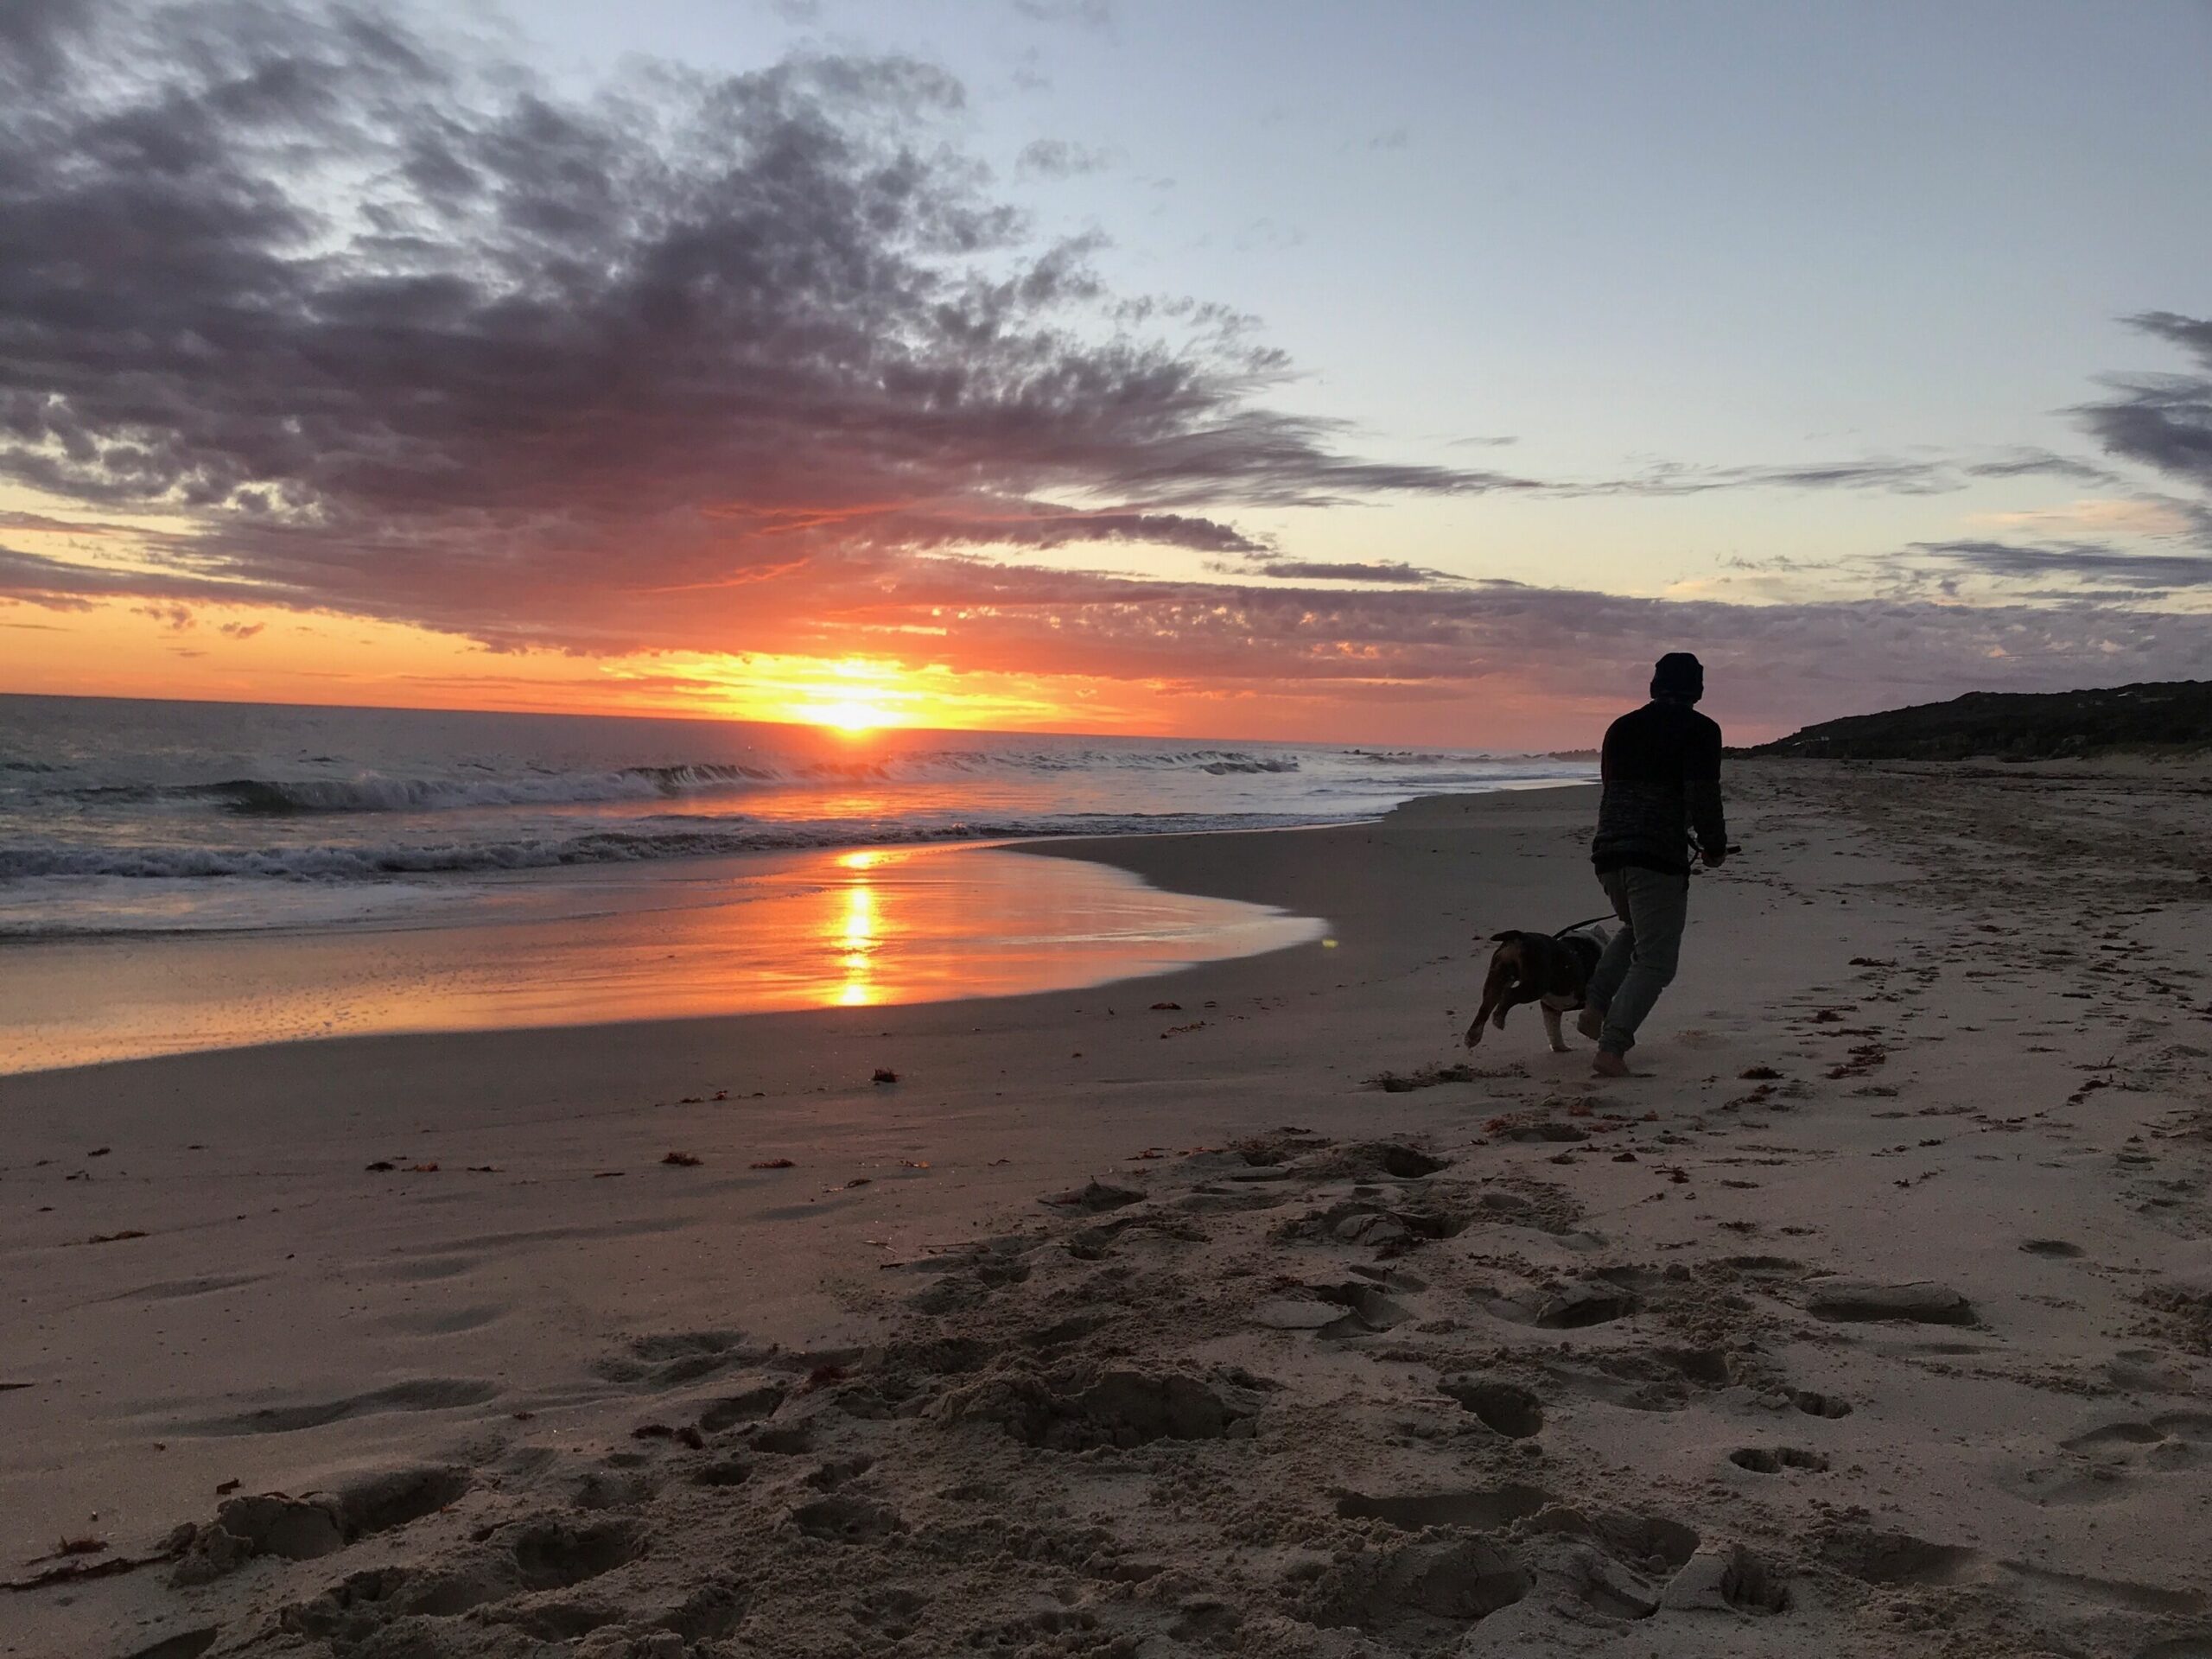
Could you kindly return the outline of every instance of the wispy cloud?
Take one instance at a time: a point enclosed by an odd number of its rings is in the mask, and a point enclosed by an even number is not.
[[[1110,150],[1060,139],[1040,138],[1026,144],[1016,157],[1016,170],[1021,176],[1052,180],[1061,180],[1101,171],[1114,164],[1116,155]]]
[[[2083,499],[2056,506],[2005,512],[1992,512],[1967,515],[1967,524],[2001,531],[2022,531],[2037,534],[2127,534],[2162,537],[2185,536],[2197,529],[2197,521],[2182,504],[2168,499],[2119,498]]]
[[[1275,580],[1295,582],[1348,582],[1405,586],[1457,585],[1465,580],[1446,572],[1396,561],[1322,562],[1270,558],[1257,560],[1242,567],[1223,567]]]
[[[1993,457],[1861,457],[1789,463],[1751,463],[1721,466],[1660,461],[1637,474],[1585,482],[1562,482],[1552,487],[1562,494],[1678,496],[1726,491],[1769,489],[1859,492],[1907,495],[1936,495],[1964,490],[1974,479],[2044,475],[2110,483],[2110,473],[2078,460],[2044,452],[2028,452]]]
[[[1982,575],[2001,578],[2049,580],[2058,575],[2095,586],[2171,588],[2212,586],[2212,555],[2144,553],[2115,550],[2107,544],[2081,542],[2028,546],[1985,540],[1970,539],[1915,544],[1915,550]]]
[[[1054,24],[1072,24],[1102,29],[1112,26],[1115,12],[1110,0],[1009,0],[1014,12],[1033,22]]]

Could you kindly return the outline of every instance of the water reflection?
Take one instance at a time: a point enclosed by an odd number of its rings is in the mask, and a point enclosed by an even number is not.
[[[546,1026],[796,1008],[856,1007],[1067,988],[1294,944],[1320,936],[1320,922],[1235,902],[1163,892],[1109,867],[988,848],[907,849],[781,854],[520,874],[472,884],[477,897],[440,912],[449,925],[55,941],[0,950],[0,1072],[193,1049],[346,1033]]]
[[[876,953],[880,944],[875,891],[868,875],[881,855],[863,851],[843,855],[836,861],[847,875],[840,907],[836,889],[830,889],[833,905],[830,932],[844,972],[831,1001],[841,1006],[866,1006],[881,1000],[875,976]]]

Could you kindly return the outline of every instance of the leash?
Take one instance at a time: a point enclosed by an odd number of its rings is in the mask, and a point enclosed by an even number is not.
[[[1552,938],[1565,938],[1580,927],[1586,927],[1592,923],[1611,923],[1613,912],[1609,909],[1599,916],[1584,916],[1579,923],[1570,923],[1554,934]],[[1692,855],[1703,861],[1703,854],[1695,842],[1690,842]],[[1731,842],[1726,852],[1736,854],[1743,851],[1743,848]]]

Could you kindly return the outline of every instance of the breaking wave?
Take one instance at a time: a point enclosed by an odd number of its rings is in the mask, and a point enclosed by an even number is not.
[[[311,880],[357,880],[435,873],[480,873],[810,849],[1067,836],[1274,829],[1314,822],[1309,814],[1071,814],[932,823],[880,819],[770,823],[738,819],[679,821],[679,824],[496,841],[353,845],[317,844],[260,848],[26,846],[0,849],[0,879],[65,876],[185,878],[244,876]]]
[[[626,767],[606,772],[531,772],[512,776],[402,778],[368,773],[348,779],[243,779],[165,786],[108,786],[76,791],[81,799],[187,807],[201,804],[242,817],[289,817],[321,814],[411,813],[506,806],[557,806],[680,798],[784,786],[852,785],[919,781],[984,774],[1198,771],[1211,775],[1295,773],[1302,768],[1297,757],[1209,748],[1135,752],[1090,750],[1018,752],[926,751],[874,760],[773,765],[715,762]]]

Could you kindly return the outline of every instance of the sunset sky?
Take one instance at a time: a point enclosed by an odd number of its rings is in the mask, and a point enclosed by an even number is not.
[[[2212,4],[1335,3],[1315,0],[638,0],[429,7],[13,0],[0,5],[0,690],[1530,747],[1587,742],[1669,648],[1696,650],[1732,737],[1960,692],[2205,677],[2212,650]]]

